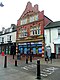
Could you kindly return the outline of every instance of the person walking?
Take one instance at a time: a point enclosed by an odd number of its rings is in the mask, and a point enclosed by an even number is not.
[[[45,53],[44,54],[45,60],[48,64],[49,58],[48,53],[46,47],[45,48]]]

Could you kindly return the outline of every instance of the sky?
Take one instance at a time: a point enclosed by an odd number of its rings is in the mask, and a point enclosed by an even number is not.
[[[0,32],[2,29],[2,27],[5,27],[6,30],[7,28],[11,27],[11,24],[17,24],[17,20],[19,19],[26,7],[28,1],[29,2],[30,1],[32,4],[33,7],[35,4],[38,4],[39,8],[39,12],[40,11],[44,10],[44,15],[45,15],[49,18],[54,21],[60,21],[60,8],[59,10],[60,6],[60,0],[1,0],[0,1],[1,2],[4,4],[4,7],[0,7]]]

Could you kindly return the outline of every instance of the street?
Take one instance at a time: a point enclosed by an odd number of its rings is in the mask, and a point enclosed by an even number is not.
[[[14,63],[15,59],[14,61],[11,56],[7,56],[8,58],[7,64],[7,68],[4,68],[4,56],[1,56],[0,54],[0,80],[9,80],[7,79],[12,80],[38,80],[36,79],[37,77],[36,73],[37,75],[37,66],[36,62],[38,61],[34,60],[31,62],[29,61],[27,65],[26,62],[23,60],[19,60],[17,61],[18,65],[17,63],[18,66],[15,66]],[[42,60],[41,63],[41,67],[40,65],[41,72],[40,70],[41,74],[41,80],[60,80],[60,75],[59,77],[60,73],[60,67],[59,66],[55,66],[59,64],[56,60],[56,62],[58,64],[54,65],[55,63],[55,62],[51,64],[49,63],[47,64],[46,62],[45,64],[43,60],[45,59],[40,59]]]

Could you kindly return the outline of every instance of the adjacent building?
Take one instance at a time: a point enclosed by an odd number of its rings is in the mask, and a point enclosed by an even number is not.
[[[6,29],[3,27],[1,32],[0,30],[0,54],[1,54],[3,50],[5,54],[13,54],[13,51],[15,55],[16,53],[16,25],[15,24],[11,24],[11,27]]]
[[[50,46],[51,48],[51,52],[55,58],[60,56],[57,55],[60,55],[60,21],[55,21],[57,22],[52,22],[45,26],[45,31],[44,29],[45,33],[45,42],[46,46]]]
[[[38,6],[37,4],[33,6],[32,7],[32,3],[30,2],[28,2],[24,11],[21,16],[17,21],[17,26],[16,41],[16,54],[17,54],[19,50],[21,54],[26,55],[28,51],[29,52],[31,53],[31,50],[33,50],[33,54],[35,55],[44,57],[44,39],[45,41],[44,34],[44,26],[53,21],[51,20],[46,16],[44,15],[44,11],[39,11]]]

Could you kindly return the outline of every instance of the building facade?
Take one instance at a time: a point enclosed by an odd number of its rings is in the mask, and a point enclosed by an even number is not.
[[[32,7],[32,3],[30,2],[28,2],[24,11],[20,18],[17,20],[17,26],[16,41],[16,54],[18,54],[19,49],[20,51],[20,53],[26,55],[28,50],[30,54],[32,49],[33,50],[33,54],[35,55],[42,56],[43,58],[44,54],[44,26],[48,24],[48,23],[52,21],[47,17],[44,15],[44,11],[41,11],[41,13],[38,9],[38,5],[37,4],[33,6],[35,7]]]
[[[15,55],[16,53],[16,25],[15,24],[11,24],[11,27],[6,29],[3,27],[1,32],[0,30],[0,54],[4,51],[5,54],[13,54],[13,51]]]
[[[54,56],[56,59],[59,54],[60,56],[60,21],[56,21],[56,22],[49,23],[46,27],[45,25],[45,42],[46,46],[50,46],[51,48],[51,54],[52,52]]]

